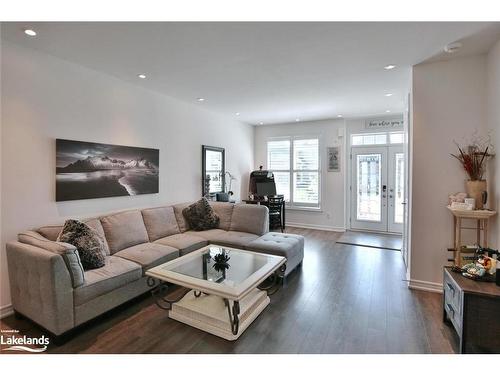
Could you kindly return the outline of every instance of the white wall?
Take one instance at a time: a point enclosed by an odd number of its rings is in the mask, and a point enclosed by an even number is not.
[[[492,159],[490,167],[491,177],[489,182],[490,186],[491,197],[494,203],[494,208],[498,211],[499,207],[498,202],[500,202],[500,113],[500,39],[490,51],[487,58],[488,114],[488,124],[492,137],[492,142],[495,147],[496,157]],[[500,244],[500,240],[499,219],[495,218],[492,223],[491,244],[497,248]]]
[[[345,230],[345,207],[344,178],[346,174],[345,167],[345,137],[338,137],[339,128],[345,133],[345,121],[341,119],[263,126],[255,127],[255,170],[262,164],[267,169],[267,150],[266,143],[268,138],[283,136],[319,135],[320,141],[321,183],[321,212],[316,212],[300,210],[287,210],[286,215],[287,224],[329,230]],[[327,172],[326,148],[330,146],[340,146],[341,172]]]
[[[457,151],[452,140],[459,141],[473,133],[476,128],[483,134],[487,133],[486,118],[486,57],[484,55],[457,59],[451,61],[417,65],[413,70],[413,156],[411,261],[410,276],[415,285],[439,288],[442,281],[442,266],[447,264],[446,260],[448,256],[446,249],[452,246],[452,217],[446,208],[447,198],[450,193],[465,190],[464,182],[466,178],[457,161],[449,155]]]
[[[152,206],[195,199],[201,195],[201,144],[225,147],[227,169],[238,178],[233,188],[237,196],[247,195],[248,175],[254,165],[253,127],[204,110],[201,105],[182,102],[119,80],[107,75],[28,49],[4,42],[2,46],[2,124],[3,134],[1,151],[3,204],[2,208],[1,293],[1,307],[10,304],[8,280],[5,258],[5,241],[14,240],[18,232],[44,224],[63,222],[68,217],[84,217],[121,209]],[[60,138],[155,148],[160,148],[160,194],[55,203],[55,138]]]

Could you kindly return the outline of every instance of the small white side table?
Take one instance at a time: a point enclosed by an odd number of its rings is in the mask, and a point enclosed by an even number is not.
[[[483,247],[488,247],[488,223],[490,218],[496,215],[497,211],[487,210],[459,210],[453,209],[449,206],[447,206],[448,210],[452,213],[454,222],[453,238],[454,246],[454,265],[461,266],[462,231],[464,229],[476,230],[476,236],[477,244]],[[466,227],[462,226],[462,219],[476,220],[476,227]]]

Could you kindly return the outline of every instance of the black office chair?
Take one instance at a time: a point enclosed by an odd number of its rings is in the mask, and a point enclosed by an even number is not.
[[[282,233],[284,229],[283,212],[284,197],[268,197],[269,220],[269,228],[272,229],[279,227]]]

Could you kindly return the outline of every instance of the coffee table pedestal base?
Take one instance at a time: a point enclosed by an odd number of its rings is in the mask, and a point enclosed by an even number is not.
[[[181,300],[173,304],[171,309],[168,314],[170,318],[228,340],[233,341],[237,339],[265,308],[269,304],[270,300],[266,292],[258,289],[254,289],[245,297],[239,301],[239,325],[237,334],[233,334],[227,307],[223,298],[213,295],[208,295],[202,294],[198,297],[195,296],[195,292],[191,291],[184,296]],[[233,307],[233,301],[229,301],[230,307]]]

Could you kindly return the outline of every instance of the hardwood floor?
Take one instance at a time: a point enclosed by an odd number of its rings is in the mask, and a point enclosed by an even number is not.
[[[442,296],[438,294],[409,290],[403,280],[405,276],[401,254],[396,251],[337,244],[339,233],[290,228],[286,232],[302,234],[306,237],[305,257],[302,268],[290,274],[286,286],[271,297],[271,303],[239,339],[235,342],[230,342],[175,321],[168,319],[165,311],[159,309],[147,295],[98,318],[78,331],[72,339],[62,346],[49,345],[48,353],[452,353],[457,351],[456,337],[451,329],[442,322],[441,308]],[[20,320],[11,315],[1,321],[1,329],[18,329],[20,335],[39,336],[44,332],[27,320]]]
[[[381,248],[384,249],[401,250],[402,246],[402,235],[389,234],[375,233],[369,232],[351,231],[347,231],[339,237],[338,242],[339,243],[369,247]]]

